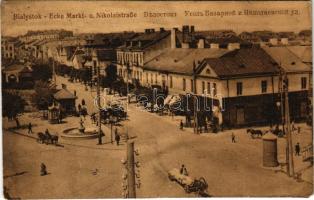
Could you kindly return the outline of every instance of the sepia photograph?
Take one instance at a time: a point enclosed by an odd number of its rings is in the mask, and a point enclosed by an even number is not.
[[[312,5],[311,1],[51,1],[9,1],[3,0],[1,6],[1,83],[3,199],[86,199],[127,198],[200,198],[223,197],[297,197],[308,198],[313,195],[313,140]]]

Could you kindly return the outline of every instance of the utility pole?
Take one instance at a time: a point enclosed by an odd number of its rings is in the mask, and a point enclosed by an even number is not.
[[[198,128],[197,111],[198,107],[197,102],[198,104],[196,93],[196,65],[194,60],[193,65],[193,97],[194,113],[194,133],[198,133]]]
[[[54,84],[58,84],[56,82],[56,77],[55,64],[53,58],[52,61],[52,68],[53,78]]]
[[[99,115],[98,116],[98,135],[99,133],[98,138],[98,145],[101,145],[102,143],[102,137],[101,120],[101,111],[100,94],[100,68],[101,67],[97,66],[97,94],[97,103]]]
[[[127,102],[129,103],[130,102],[129,95],[129,77],[130,65],[128,62],[127,67]]]
[[[288,90],[288,80],[286,74],[284,77],[284,85],[283,90],[284,88],[285,107],[285,113],[286,129],[287,149],[286,153],[287,151],[287,172],[290,177],[292,176],[293,178],[294,174],[294,166],[293,155],[292,138],[291,133],[290,118],[289,109]]]
[[[128,188],[128,198],[136,198],[136,192],[135,171],[134,154],[134,142],[132,141],[127,141],[127,166]]]

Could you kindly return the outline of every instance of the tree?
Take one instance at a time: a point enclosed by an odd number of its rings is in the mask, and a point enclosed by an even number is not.
[[[33,78],[35,81],[38,80],[48,80],[52,78],[52,67],[48,65],[42,64],[36,64],[32,66],[32,70],[33,70],[32,74]]]
[[[2,95],[2,101],[3,117],[8,117],[10,120],[15,119],[17,126],[18,129],[20,126],[19,119],[18,121],[18,116],[19,114],[24,112],[24,107],[26,103],[24,99],[22,99],[19,95],[7,93],[8,92],[3,92]]]
[[[53,95],[56,89],[54,88],[56,87],[52,87],[50,83],[40,80],[35,82],[34,91],[35,89],[35,94],[32,100],[39,110],[47,110],[49,105],[51,105],[53,101]]]
[[[115,65],[109,65],[106,69],[105,68],[106,76],[107,81],[106,81],[109,87],[112,89],[113,85],[113,84],[117,79],[117,69]]]

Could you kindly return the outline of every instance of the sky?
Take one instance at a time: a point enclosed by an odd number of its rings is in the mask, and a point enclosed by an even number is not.
[[[74,31],[74,33],[107,32],[134,31],[142,31],[146,28],[156,28],[163,27],[167,29],[184,25],[194,25],[196,30],[205,30],[232,29],[238,33],[245,31],[261,30],[284,31],[293,31],[297,32],[304,29],[311,29],[311,6],[310,2],[228,2],[126,2],[120,1],[112,2],[108,1],[104,2],[96,1],[92,2],[82,1],[42,1],[38,2],[34,1],[12,1],[8,2],[2,2],[1,23],[1,31],[2,35],[11,36],[15,36],[24,34],[29,30],[65,29]],[[128,13],[130,12],[137,13],[137,18],[98,18],[72,19],[67,18],[59,19],[49,19],[49,13],[64,15],[71,13],[83,13],[87,16],[91,15],[96,16],[96,13],[101,13],[104,12],[109,13],[124,12]],[[288,14],[280,15],[279,14],[273,15],[253,16],[241,15],[237,12],[247,10],[265,10],[269,11],[288,10]],[[235,11],[236,15],[228,16],[185,16],[185,11],[196,14],[201,11],[204,15],[205,11],[216,12],[230,12]],[[167,12],[176,13],[176,17],[144,17],[144,12],[163,13]],[[29,20],[19,19],[14,21],[14,15],[41,15],[42,19]]]

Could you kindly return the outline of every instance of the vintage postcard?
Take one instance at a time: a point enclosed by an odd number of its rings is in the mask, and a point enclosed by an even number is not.
[[[309,197],[313,194],[312,65],[312,6],[310,1],[99,1],[3,1],[1,7],[1,40],[3,195],[7,199],[118,198],[150,198],[173,197],[180,198],[203,197]]]

